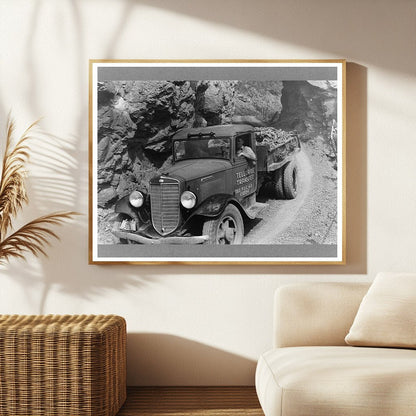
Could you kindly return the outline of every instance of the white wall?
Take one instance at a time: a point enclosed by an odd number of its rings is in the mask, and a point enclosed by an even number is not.
[[[315,0],[201,1],[169,0],[1,0],[0,5],[0,124],[3,132],[8,111],[12,109],[20,130],[39,117],[45,134],[32,144],[32,163],[30,169],[30,204],[23,214],[22,221],[57,209],[72,209],[85,214],[73,223],[60,229],[61,241],[49,249],[49,259],[28,257],[28,262],[15,261],[0,270],[0,313],[113,313],[123,315],[128,321],[128,384],[160,385],[175,384],[252,384],[255,362],[259,354],[271,346],[272,293],[281,284],[304,281],[371,281],[378,271],[416,271],[416,135],[416,43],[416,2],[412,0]],[[348,59],[347,147],[347,245],[348,265],[338,266],[88,266],[88,62],[90,58],[122,59],[167,58],[222,58],[297,59],[344,58]]]

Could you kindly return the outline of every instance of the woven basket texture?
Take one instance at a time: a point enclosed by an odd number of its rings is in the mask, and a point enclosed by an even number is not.
[[[114,416],[118,411],[126,399],[126,322],[122,317],[111,315],[0,315],[0,415],[15,416]]]

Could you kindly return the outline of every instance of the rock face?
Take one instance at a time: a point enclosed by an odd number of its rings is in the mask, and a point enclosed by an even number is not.
[[[145,190],[148,180],[168,157],[170,150],[170,138],[179,128],[193,126],[195,115],[194,107],[195,93],[190,82],[151,81],[147,82],[135,81],[110,81],[100,83],[98,90],[98,184],[105,192],[105,197],[98,199],[99,206],[104,207],[114,202],[114,198],[122,196],[137,188]],[[110,199],[109,187],[114,190],[115,196]]]
[[[325,135],[331,128],[333,121],[337,119],[337,93],[336,86],[333,82],[325,81],[312,82],[304,81],[283,81],[283,86],[281,100],[282,107],[278,117],[274,118],[271,123],[274,127],[285,130],[297,130],[305,140],[317,135]]]
[[[231,119],[235,111],[234,105],[235,99],[235,88],[236,82],[232,81],[199,81],[196,88],[196,102],[195,100],[196,122],[193,127],[200,127],[212,125],[227,124],[231,123]]]
[[[237,83],[236,87],[235,111],[235,115],[243,118],[249,117],[257,119],[258,126],[270,126],[272,122],[280,113],[282,109],[281,99],[283,84],[281,81],[271,81],[267,82],[257,81],[245,81]]]
[[[110,81],[100,82],[98,86],[98,142],[97,147],[98,169],[98,206],[104,209],[110,208],[117,200],[135,189],[147,190],[149,180],[157,172],[171,163],[171,138],[180,128],[233,123],[246,123],[256,126],[271,126],[286,130],[298,130],[305,141],[317,134],[325,135],[329,132],[332,120],[336,118],[336,86],[328,82],[286,81],[210,81]]]
[[[99,83],[98,90],[98,195],[98,205],[103,208],[112,204],[118,198],[127,194],[134,189],[146,189],[148,181],[162,165],[170,164],[171,138],[180,128],[231,123],[231,119],[234,114],[235,81],[108,81]]]

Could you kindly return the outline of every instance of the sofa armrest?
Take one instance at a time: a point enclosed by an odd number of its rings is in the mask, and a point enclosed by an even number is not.
[[[307,346],[346,345],[344,339],[352,324],[359,306],[370,285],[366,283],[303,283],[284,286],[276,290],[274,304],[274,335],[273,339],[274,347]]]

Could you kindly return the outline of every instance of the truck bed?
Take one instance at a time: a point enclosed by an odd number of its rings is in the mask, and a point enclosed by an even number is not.
[[[296,153],[300,151],[300,142],[297,132],[283,132],[279,130],[271,128],[260,128],[256,135],[257,171],[270,172],[275,171],[290,161]]]

